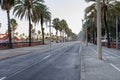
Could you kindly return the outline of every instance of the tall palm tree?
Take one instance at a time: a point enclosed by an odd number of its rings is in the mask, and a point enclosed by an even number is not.
[[[59,18],[54,18],[52,23],[54,28],[55,28],[56,32],[56,36],[58,36],[58,31],[60,27],[60,22]]]
[[[27,18],[27,19],[29,22],[29,46],[31,46],[31,30],[32,28],[31,23],[33,20],[34,19],[38,17],[38,16],[41,12],[41,7],[45,6],[44,5],[43,2],[45,1],[42,0],[17,0],[16,3],[15,8],[14,6],[14,11],[13,12],[15,15],[16,16],[20,17],[20,19],[23,19],[23,17]]]
[[[96,5],[96,3],[91,4],[93,5],[88,6],[85,10],[85,20],[89,19],[91,22],[91,27],[89,27],[91,32],[90,32],[92,36],[93,43],[97,42],[96,41],[96,37],[97,31],[96,30],[97,26],[96,28],[97,23],[96,25],[97,21],[96,23],[97,18],[96,20],[97,16],[97,11],[95,7]]]
[[[37,39],[38,41],[40,38],[40,34],[41,34],[40,30],[38,30]]]
[[[44,42],[44,31],[43,24],[46,20],[50,21],[51,19],[51,13],[49,12],[47,7],[45,7],[47,6],[43,7],[43,10],[41,14],[40,13],[40,18],[41,22],[40,20],[41,24],[42,36],[42,44],[46,44]]]
[[[10,18],[10,22],[12,27],[11,26],[12,30],[12,39],[14,43],[14,32],[17,28],[18,23],[16,21],[13,17],[11,20]]]
[[[114,13],[116,13],[116,9],[113,3],[113,0],[103,0],[101,1],[101,12],[102,12],[101,17],[104,20],[102,21],[102,26],[104,26],[107,36],[107,40],[109,41],[107,42],[107,47],[109,48],[110,47],[110,34],[109,33],[110,33],[110,27],[107,26],[112,23],[109,23],[110,18],[109,17],[116,15]],[[86,0],[88,3],[89,1],[93,1],[96,2],[96,0]],[[113,12],[115,12],[113,13]]]
[[[65,30],[66,27],[68,27],[66,20],[62,19],[60,22],[60,28],[59,29],[61,33],[64,29]]]
[[[33,18],[33,22],[38,23],[40,22],[41,26],[42,38],[42,44],[46,44],[44,42],[44,27],[43,26],[44,22],[52,20],[51,19],[51,13],[47,7],[46,5],[43,5],[40,10],[42,12],[38,14],[38,16]]]
[[[62,29],[63,33],[63,41],[65,41],[64,36],[65,38],[64,34],[65,35],[66,32],[66,35],[69,28],[67,23],[66,20],[62,19],[61,22]],[[61,27],[60,26],[60,28],[61,28]]]
[[[12,26],[14,32],[16,30],[18,25],[17,21],[13,18],[9,20],[11,21],[10,22]]]
[[[12,40],[11,36],[11,32],[10,19],[10,10],[12,7],[13,5],[14,7],[14,2],[16,1],[13,0],[0,0],[1,7],[4,11],[5,9],[7,13],[8,23],[8,32],[9,44],[9,48],[13,48]]]

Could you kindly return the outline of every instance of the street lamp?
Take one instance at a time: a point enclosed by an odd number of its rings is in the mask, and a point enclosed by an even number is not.
[[[116,49],[118,49],[118,42],[119,44],[118,37],[119,33],[118,32],[118,16],[116,16]],[[120,1],[120,0],[116,0],[116,1]]]
[[[1,23],[0,23],[0,28],[1,28]],[[1,38],[1,34],[0,34],[0,38]],[[1,33],[1,32],[0,32]]]
[[[50,46],[51,44],[51,40],[52,42],[51,37],[51,29],[52,25],[51,24],[51,20],[49,20],[49,25],[47,25],[49,28],[49,32],[50,42]]]
[[[51,24],[51,19],[49,22],[49,33],[50,37],[49,35],[50,39],[50,46],[51,44],[51,29],[52,25]]]
[[[102,59],[102,52],[101,39],[101,9],[100,0],[97,0],[97,47],[98,57],[101,61]]]
[[[85,28],[85,42],[86,40],[85,45],[88,46],[88,36],[87,25]],[[82,26],[83,28],[83,23],[84,19],[82,19]]]
[[[1,22],[0,24],[0,29],[1,27]]]
[[[118,49],[118,17],[116,15],[116,49]]]

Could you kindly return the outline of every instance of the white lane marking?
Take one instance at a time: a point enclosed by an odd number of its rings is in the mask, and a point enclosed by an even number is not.
[[[110,56],[106,56],[106,58],[116,59],[115,58],[117,57]]]
[[[19,70],[12,74],[7,77],[8,78],[12,77],[22,72],[35,65],[41,62],[51,56],[52,55],[49,55],[45,57],[38,62],[32,64],[20,70]]]
[[[109,63],[110,65],[120,72],[120,69],[113,64],[111,63]]]
[[[116,57],[120,56],[119,55],[111,53],[110,51],[104,50],[105,52],[109,53],[114,56]]]
[[[92,49],[97,55],[97,51],[90,47],[88,48]],[[103,56],[102,57],[104,60],[108,60]]]
[[[0,80],[2,80],[6,79],[6,77],[2,77],[1,79],[0,77]]]
[[[105,55],[107,56],[111,55],[109,54],[104,52]]]
[[[46,59],[50,57],[52,55],[49,55],[45,57],[42,59]]]

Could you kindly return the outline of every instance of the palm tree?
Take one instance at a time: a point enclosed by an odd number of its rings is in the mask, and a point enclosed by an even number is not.
[[[10,21],[10,10],[13,5],[14,7],[14,2],[16,1],[12,0],[0,0],[1,7],[4,11],[5,9],[7,13],[8,23],[8,32],[9,44],[9,48],[13,48],[12,40],[11,36],[11,32]]]
[[[54,18],[53,20],[53,24],[52,22],[54,29],[55,27],[56,32],[56,36],[58,36],[58,31],[60,27],[60,22],[59,18]]]
[[[87,21],[85,20],[90,20],[91,24],[91,27],[88,28],[90,28],[90,32],[88,33],[90,33],[92,37],[93,43],[96,43],[96,39],[97,35],[96,37],[97,32],[96,28],[98,27],[96,27],[97,23],[96,25],[97,21],[96,23],[97,18],[96,20],[97,16],[97,12],[95,7],[96,5],[94,2],[92,5],[88,6],[85,10],[85,19],[83,20]]]
[[[35,29],[32,28],[31,33],[32,31],[32,41],[35,41]]]
[[[17,23],[15,19],[11,18],[13,19],[10,19],[10,22],[12,26],[12,31],[13,43],[14,41],[14,32],[17,28],[18,23]]]
[[[17,21],[13,18],[9,20],[11,21],[10,22],[12,26],[13,31],[15,31],[16,30],[18,25]]]
[[[103,19],[102,23],[103,21],[102,26],[104,26],[107,36],[107,40],[108,40],[107,45],[108,49],[110,46],[110,27],[107,26],[112,23],[109,23],[110,17],[113,16],[111,17],[115,16],[115,14],[117,11],[113,3],[113,0],[102,0],[101,5],[101,13],[102,11],[101,18]],[[86,0],[87,2],[92,1],[96,2],[96,0]],[[94,6],[93,6],[94,8],[96,7]],[[114,12],[114,13],[113,14],[113,12]]]
[[[65,41],[64,36],[65,32],[67,34],[69,28],[67,23],[66,20],[63,19],[61,20],[61,24],[60,29],[62,26],[63,36],[63,41]]]
[[[44,42],[44,31],[43,24],[46,20],[50,21],[51,19],[51,13],[47,10],[49,9],[45,6],[44,8],[43,6],[43,10],[41,14],[40,15],[41,24],[42,36],[42,44],[46,44]]]
[[[40,30],[38,30],[37,41],[40,37],[40,33],[41,34]]]
[[[31,28],[32,30],[31,21],[32,23],[33,19],[36,19],[41,12],[41,8],[44,6],[43,2],[45,1],[42,0],[17,0],[16,3],[15,8],[14,6],[14,11],[13,12],[15,15],[16,16],[20,17],[20,19],[23,19],[23,17],[27,18],[27,19],[29,22],[29,46],[31,46]]]
[[[42,44],[44,44],[44,27],[43,26],[44,22],[52,20],[51,19],[51,12],[50,14],[49,10],[46,5],[43,5],[40,10],[41,11],[38,15],[38,16],[33,18],[33,22],[38,23],[39,21],[41,25],[42,39]]]

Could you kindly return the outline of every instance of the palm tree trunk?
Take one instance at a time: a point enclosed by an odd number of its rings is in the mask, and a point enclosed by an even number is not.
[[[106,30],[107,36],[107,41],[108,39],[107,46],[109,49],[110,47],[110,40],[109,35],[109,31],[106,18],[106,12],[104,10],[104,22]]]
[[[10,11],[8,9],[7,11],[8,23],[8,32],[9,44],[9,48],[13,48],[12,40],[11,33],[10,20]]]
[[[56,30],[56,41],[58,41],[58,30]]]
[[[105,29],[106,27],[107,38],[108,42],[107,43],[107,47],[110,48],[110,42],[109,31],[107,22],[106,15],[106,9],[108,8],[104,7],[104,14],[103,12],[104,16],[103,18],[104,18]],[[103,0],[103,1],[105,5],[105,1]]]
[[[31,46],[31,19],[29,15],[29,46]]]
[[[44,33],[43,22],[43,17],[41,15],[41,24],[42,36],[42,44],[46,44],[44,42]]]

